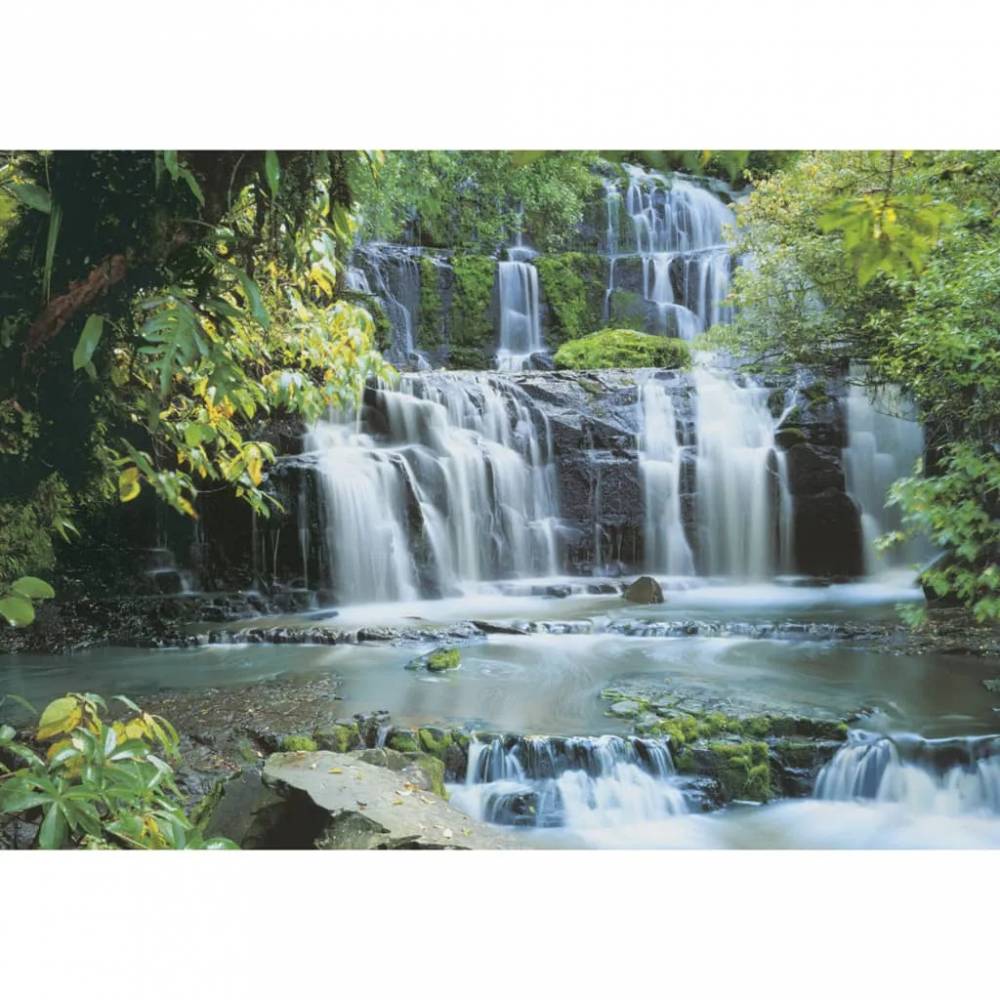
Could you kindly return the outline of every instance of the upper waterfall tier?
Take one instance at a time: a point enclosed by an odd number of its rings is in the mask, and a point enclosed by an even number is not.
[[[546,366],[545,356],[565,340],[590,333],[607,324],[690,339],[705,328],[728,319],[727,297],[734,264],[728,242],[735,216],[723,197],[701,180],[628,166],[619,170],[587,210],[587,222],[560,237],[561,252],[536,253],[516,236],[514,244],[475,251],[370,243],[357,246],[347,274],[348,289],[373,309],[389,359],[402,368],[414,369],[442,365],[454,368],[497,368],[510,371]]]

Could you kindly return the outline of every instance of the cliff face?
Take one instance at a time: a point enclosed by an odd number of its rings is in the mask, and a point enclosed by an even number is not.
[[[698,525],[698,398],[692,374],[673,371],[612,371],[588,372],[527,372],[497,377],[510,380],[530,403],[537,434],[549,434],[557,482],[561,570],[574,574],[639,571],[644,565],[645,502],[638,440],[642,418],[639,382],[652,377],[671,398],[679,443],[683,445],[679,477],[681,522],[697,568],[704,572]],[[842,449],[846,441],[842,384],[821,384],[802,374],[796,379],[764,379],[770,410],[779,421],[774,436],[776,453],[784,455],[785,485],[791,497],[791,528],[794,571],[811,576],[853,576],[862,573],[862,535],[857,507],[845,489]],[[282,585],[323,591],[330,586],[329,562],[336,557],[326,539],[317,454],[287,453],[270,475],[269,485],[285,509],[267,520],[255,518],[236,501],[206,501],[203,507],[201,542],[194,550],[194,567],[206,589]],[[368,393],[361,423],[376,442],[387,439],[384,405],[378,392]],[[408,518],[418,543],[413,557],[420,563],[421,515],[415,498],[410,496]],[[775,495],[780,488],[778,461],[769,464]],[[294,437],[284,434],[283,441],[294,449]]]

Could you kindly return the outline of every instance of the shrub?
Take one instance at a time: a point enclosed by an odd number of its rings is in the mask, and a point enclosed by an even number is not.
[[[4,779],[0,786],[0,815],[41,816],[37,842],[40,848],[56,849],[66,846],[143,848],[232,848],[237,845],[224,838],[204,839],[198,826],[188,815],[169,760],[177,755],[178,736],[167,720],[145,712],[125,697],[117,698],[132,712],[124,719],[111,722],[101,716],[108,711],[104,700],[93,694],[69,694],[50,703],[41,714],[34,742],[49,745],[41,752],[18,740],[13,726],[0,724],[0,748],[4,759],[20,761],[24,766],[11,772],[0,762]]]
[[[581,338],[567,342],[560,347],[554,358],[557,367],[567,369],[594,369],[650,367],[663,368],[687,368],[690,364],[690,351],[686,342],[678,339],[646,334],[626,329],[605,329]]]

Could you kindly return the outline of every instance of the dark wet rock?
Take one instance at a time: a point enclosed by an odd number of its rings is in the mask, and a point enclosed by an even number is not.
[[[818,575],[842,574],[848,576],[859,576],[863,570],[863,539],[859,509],[852,499],[840,489],[830,487],[814,494],[796,496],[794,504],[794,545],[797,566],[800,572]]]
[[[514,625],[492,622],[481,620],[473,620],[471,623],[474,627],[485,634],[527,635],[528,633],[524,630]]]
[[[641,576],[624,590],[623,597],[630,602],[640,604],[658,604],[664,602],[663,590],[657,580],[649,576]]]

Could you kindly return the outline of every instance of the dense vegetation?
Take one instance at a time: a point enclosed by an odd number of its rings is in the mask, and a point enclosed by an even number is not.
[[[804,153],[755,184],[752,194],[738,209],[740,252],[752,255],[754,266],[738,270],[732,298],[738,309],[733,325],[709,332],[708,346],[725,346],[749,358],[749,368],[788,369],[799,364],[843,373],[850,361],[864,366],[864,378],[872,387],[895,382],[915,401],[928,432],[929,466],[893,487],[891,502],[902,507],[904,532],[927,534],[947,555],[924,574],[924,582],[937,596],[969,605],[980,620],[1000,618],[1000,315],[1000,154],[989,152],[872,153],[839,151]]]
[[[373,345],[373,323],[366,310],[341,298],[341,261],[355,234],[348,177],[356,154],[227,152],[183,155],[167,153],[29,153],[0,155],[0,252],[5,262],[0,302],[0,580],[52,569],[54,539],[72,540],[81,518],[149,490],[182,515],[195,517],[198,491],[229,487],[265,516],[273,502],[261,486],[274,449],[264,438],[266,420],[284,412],[309,417],[355,398],[368,375],[386,371]],[[361,157],[370,171],[379,169],[375,157]]]

